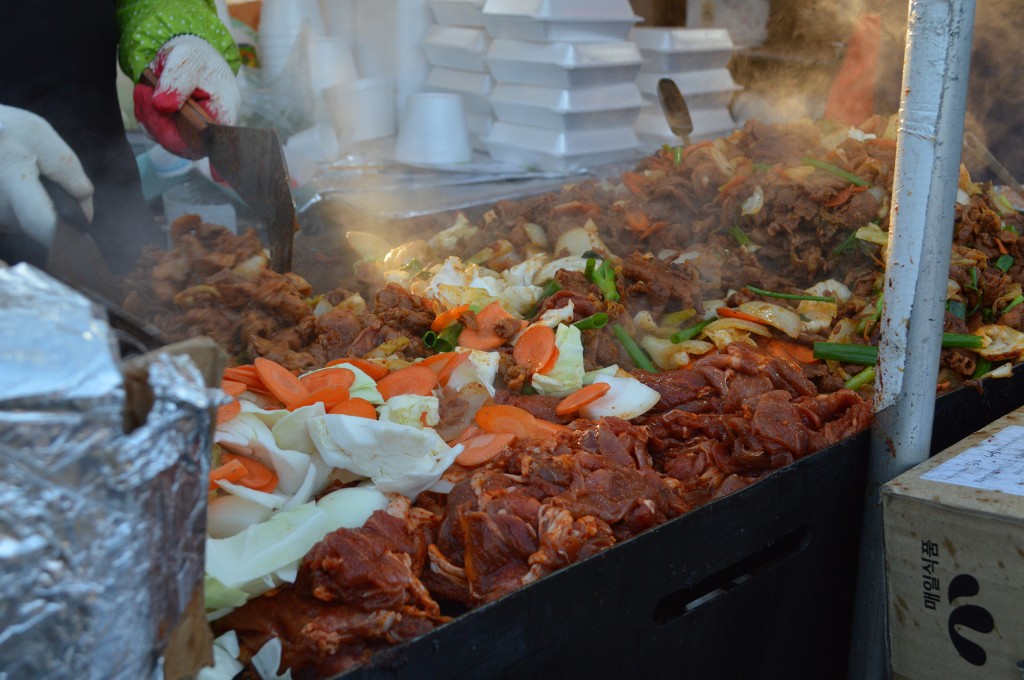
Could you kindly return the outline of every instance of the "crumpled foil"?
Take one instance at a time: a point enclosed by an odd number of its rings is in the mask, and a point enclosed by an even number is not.
[[[211,401],[198,368],[187,358],[156,354],[147,371],[154,402],[144,425],[126,434],[122,424],[125,394],[112,334],[99,309],[72,290],[25,264],[0,271],[0,593],[0,680],[84,678],[151,678],[160,673],[165,642],[202,578]]]

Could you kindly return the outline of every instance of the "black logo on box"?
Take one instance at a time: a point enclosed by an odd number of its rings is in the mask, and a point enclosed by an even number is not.
[[[953,644],[960,656],[973,665],[980,666],[986,664],[987,654],[981,646],[961,635],[955,626],[961,626],[982,634],[989,634],[994,628],[994,620],[991,614],[981,606],[970,604],[964,604],[953,609],[948,619],[948,633]],[[947,595],[950,605],[956,599],[976,596],[980,590],[978,582],[973,576],[961,574],[953,578],[948,587]]]

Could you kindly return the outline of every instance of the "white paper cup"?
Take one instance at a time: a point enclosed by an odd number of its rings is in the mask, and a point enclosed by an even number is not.
[[[473,158],[462,98],[456,93],[412,93],[407,97],[395,148],[395,159],[401,162],[412,164],[445,165],[469,162]]]
[[[324,19],[320,9],[319,0],[263,0],[260,12],[260,33],[275,34],[297,34],[303,22],[308,20],[313,35],[325,35]]]
[[[332,86],[356,80],[358,76],[354,56],[349,44],[345,39],[333,37],[317,37],[310,40],[309,47],[311,84],[315,93],[319,93]]]
[[[324,96],[339,142],[344,146],[357,142],[393,135],[395,130],[394,99],[394,81],[390,78],[379,77],[359,79],[330,87],[324,90]]]

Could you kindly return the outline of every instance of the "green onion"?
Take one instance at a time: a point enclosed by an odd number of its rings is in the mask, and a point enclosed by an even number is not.
[[[453,351],[457,344],[458,338],[463,329],[463,324],[456,323],[447,327],[437,335],[434,343],[431,347],[439,353]]]
[[[626,350],[630,358],[637,367],[649,372],[654,373],[658,372],[654,365],[646,354],[619,324],[616,324],[612,327],[612,331],[619,340]]]
[[[728,228],[731,235],[733,236],[740,246],[747,246],[750,242],[750,237],[735,223]]]
[[[943,333],[942,344],[942,348],[957,348],[980,349],[982,346],[982,337],[971,334],[965,334]]]
[[[413,258],[401,267],[399,269],[402,271],[407,271],[413,274],[421,272],[424,268],[421,262],[417,259]]]
[[[810,295],[788,294],[764,290],[747,284],[746,288],[750,291],[761,296],[790,300],[813,301],[836,303],[836,299],[832,297]]]
[[[1010,304],[1001,311],[1000,314],[1005,314],[1017,306],[1024,302],[1024,295],[1017,295],[1010,303]]]
[[[673,148],[673,155],[674,165],[678,166],[682,164],[683,158],[683,146],[678,146]]]
[[[618,301],[620,297],[615,285],[615,274],[613,265],[605,259],[600,266],[595,269],[596,261],[592,258],[588,258],[585,273],[586,278],[592,283],[598,286],[606,300],[613,301]]]
[[[992,370],[992,362],[983,358],[979,358],[976,364],[976,368],[972,375],[972,379],[979,379],[981,378]]]
[[[580,330],[588,330],[599,329],[605,326],[608,321],[608,316],[606,313],[598,312],[573,324],[577,328]]]
[[[438,337],[436,332],[430,330],[425,333],[422,338],[423,343],[429,348],[433,348],[435,345]]]
[[[717,320],[717,316],[700,322],[694,326],[680,331],[674,334],[670,338],[671,342],[677,344],[693,339],[699,335],[711,322]]]
[[[843,384],[846,389],[857,390],[875,380],[876,371],[874,366],[868,366],[852,377]]]
[[[415,277],[422,280],[429,280],[433,276],[430,270],[425,269],[415,274]]]
[[[545,284],[536,303],[527,314],[525,318],[533,318],[539,310],[544,300],[551,296],[562,289],[561,285],[556,281],[552,279]]]
[[[836,176],[846,180],[857,186],[868,186],[871,184],[859,176],[842,169],[830,163],[809,157],[804,157],[801,162],[807,166],[811,166],[828,172]]]
[[[877,361],[878,349],[872,345],[860,345],[843,343],[823,342],[815,342],[813,347],[814,357],[821,359],[839,361],[843,363],[873,366]]]
[[[948,300],[946,306],[946,310],[961,320],[965,320],[966,316],[966,308],[963,302],[952,300]]]
[[[837,256],[845,254],[849,250],[857,243],[857,231],[854,229],[840,245],[833,249],[832,254]]]
[[[537,390],[527,383],[522,386],[521,393],[524,395],[534,395],[538,394]]]
[[[1014,259],[1012,256],[1004,254],[999,257],[995,262],[995,266],[1001,270],[1005,273],[1012,267],[1014,263]]]
[[[997,194],[996,198],[996,202],[1004,209],[1008,212],[1017,212],[1009,200],[1005,196],[1001,194]]]
[[[979,291],[978,290],[979,273],[977,267],[969,267],[969,272],[971,280],[971,284],[966,288],[969,290]]]
[[[752,164],[752,169],[755,171],[767,171],[771,170],[773,166],[771,164],[756,162]]]

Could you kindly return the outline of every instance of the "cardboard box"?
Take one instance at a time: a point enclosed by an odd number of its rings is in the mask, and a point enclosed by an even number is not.
[[[885,485],[881,492],[884,521],[884,542],[889,618],[889,636],[893,677],[914,680],[1021,679],[1024,663],[1024,407],[1000,419]]]

